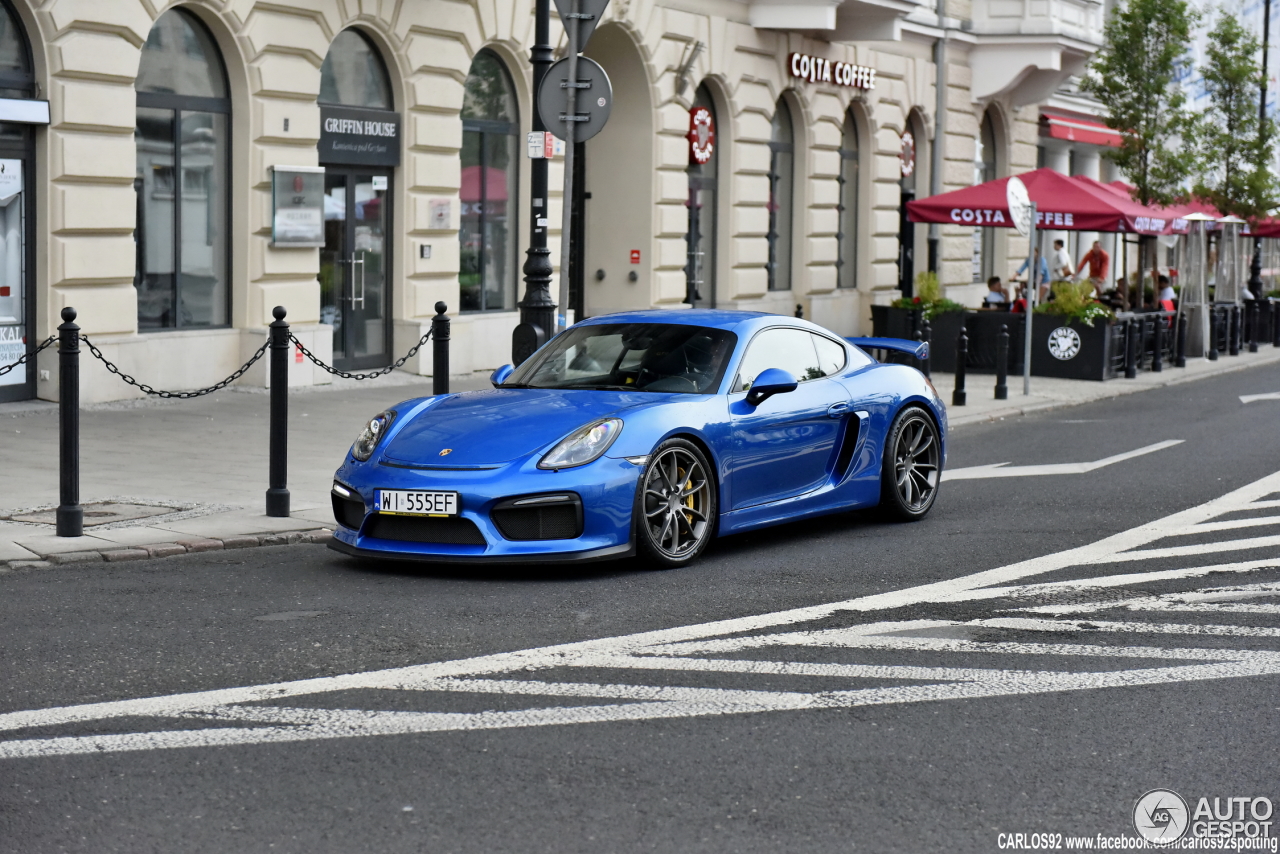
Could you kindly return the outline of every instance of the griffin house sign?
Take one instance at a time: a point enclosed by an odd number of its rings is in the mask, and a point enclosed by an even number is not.
[[[792,77],[814,83],[830,83],[851,88],[870,90],[875,88],[876,69],[793,52],[788,59],[788,69]]]
[[[318,148],[320,162],[325,164],[393,167],[400,165],[401,153],[400,137],[401,121],[399,112],[321,105],[321,130]]]

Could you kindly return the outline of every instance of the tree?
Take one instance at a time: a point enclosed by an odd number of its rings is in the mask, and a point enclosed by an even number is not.
[[[1185,94],[1177,76],[1178,63],[1186,52],[1198,15],[1185,0],[1130,0],[1113,12],[1104,29],[1104,46],[1094,57],[1081,88],[1099,100],[1107,110],[1107,125],[1123,134],[1121,146],[1108,154],[1135,189],[1135,199],[1144,204],[1170,204],[1181,193],[1194,168],[1194,153],[1182,145],[1195,123],[1184,109]]]
[[[1183,0],[1128,0],[1114,11],[1104,27],[1104,44],[1092,61],[1081,86],[1107,109],[1107,125],[1121,133],[1121,146],[1107,153],[1134,187],[1134,199],[1145,205],[1168,205],[1181,195],[1195,167],[1195,151],[1183,144],[1194,134],[1195,120],[1184,108],[1185,96],[1177,71],[1200,15]],[[1154,240],[1143,240],[1142,247],[1150,263],[1139,263],[1139,270],[1151,268],[1153,288],[1156,282]],[[1119,288],[1123,308],[1129,308],[1129,287]],[[1141,305],[1143,290],[1139,282],[1137,301]]]
[[[1276,130],[1274,120],[1259,116],[1259,93],[1264,79],[1260,63],[1260,41],[1232,15],[1222,12],[1209,36],[1203,77],[1209,100],[1208,108],[1198,123],[1193,137],[1202,172],[1194,190],[1196,196],[1211,203],[1221,211],[1248,219],[1265,217],[1280,188],[1270,169],[1273,159]]]

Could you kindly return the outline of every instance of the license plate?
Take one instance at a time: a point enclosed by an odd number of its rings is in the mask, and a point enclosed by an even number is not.
[[[439,516],[453,516],[459,513],[459,493],[445,491],[391,490],[380,489],[376,491],[374,511],[388,515]]]

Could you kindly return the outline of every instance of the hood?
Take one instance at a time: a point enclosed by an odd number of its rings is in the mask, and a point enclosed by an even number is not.
[[[527,455],[562,438],[583,425],[636,406],[664,399],[668,395],[638,392],[536,389],[493,389],[453,395],[428,408],[399,429],[382,452],[383,460],[393,463],[450,468],[501,464]],[[443,449],[452,449],[448,455],[440,456]]]

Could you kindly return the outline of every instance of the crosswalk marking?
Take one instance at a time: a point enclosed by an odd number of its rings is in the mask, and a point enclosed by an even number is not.
[[[1214,543],[1168,543],[1199,534],[1265,528],[1280,517],[1225,521],[1222,516],[1280,506],[1280,472],[1203,504],[1090,544],[959,578],[839,602],[642,633],[380,671],[176,695],[0,714],[0,760],[105,752],[283,743],[313,740],[845,708],[1280,675],[1280,629],[1237,622],[1280,613],[1280,581],[1247,582],[1247,575],[1280,568],[1280,537],[1266,533]],[[505,696],[529,707],[506,711],[446,712],[323,707],[324,695],[347,691],[415,692],[428,704],[433,695]],[[991,613],[972,619],[876,619],[877,613],[908,606],[989,601]],[[77,725],[122,717],[154,719],[154,730],[106,735],[71,734],[31,738],[23,730]],[[1228,573],[1246,582],[1177,593],[1105,596],[1110,589],[1201,578]],[[1270,551],[1270,557],[1184,566],[1188,559],[1243,551]],[[1248,650],[1194,645],[1211,638],[1248,641]],[[1152,569],[1091,576],[1098,567],[1131,566],[1150,561]],[[747,687],[707,686],[713,674],[732,675]],[[1076,569],[1084,576],[1035,582],[1035,577]],[[832,660],[789,660],[799,648]],[[1205,615],[1211,623],[1179,622],[1171,614]],[[753,677],[768,676],[770,688],[749,687]],[[298,696],[310,698],[306,708],[287,705]],[[1009,666],[1020,660],[1034,661],[1036,668]],[[826,680],[826,688],[814,690],[813,679]],[[549,698],[571,703],[547,706]],[[833,618],[851,625],[829,626]]]

